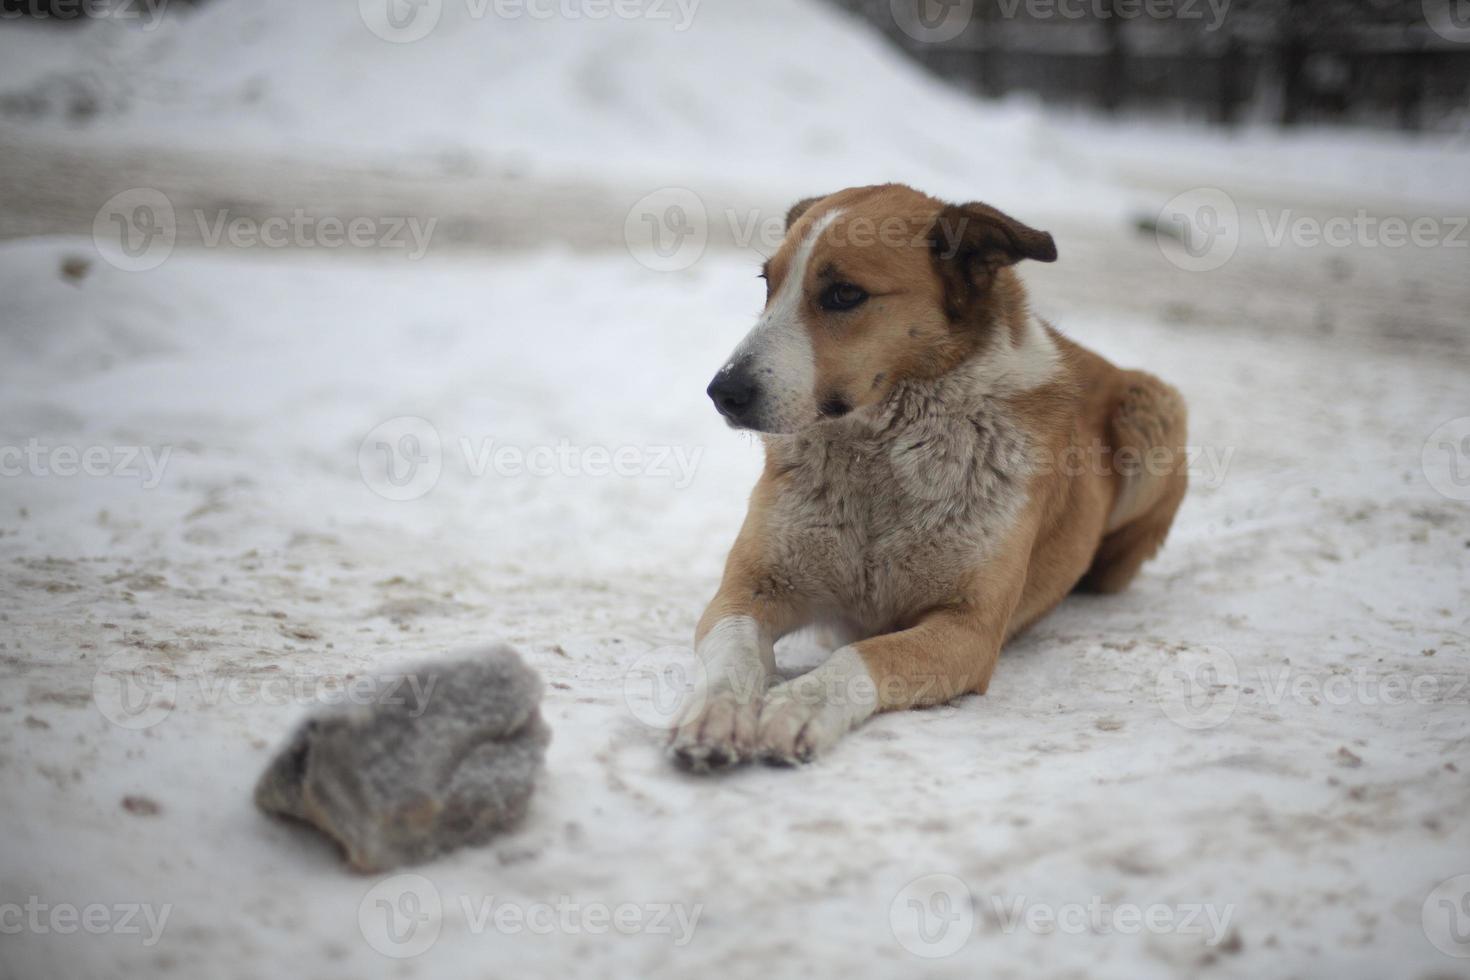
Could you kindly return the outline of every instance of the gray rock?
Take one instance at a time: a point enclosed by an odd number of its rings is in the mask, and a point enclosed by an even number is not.
[[[425,665],[403,673],[401,683],[380,685],[373,703],[327,709],[304,722],[258,781],[254,801],[267,813],[307,822],[339,843],[353,868],[369,873],[422,861],[456,848],[482,844],[522,820],[551,735],[539,709],[542,686],[539,676],[510,647],[500,646],[459,660]]]

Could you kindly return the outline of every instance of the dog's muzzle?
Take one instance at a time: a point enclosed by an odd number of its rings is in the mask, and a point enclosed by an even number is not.
[[[759,397],[759,389],[750,371],[748,361],[728,365],[717,374],[707,389],[707,393],[717,409],[730,423],[740,426],[747,426],[754,415]]]

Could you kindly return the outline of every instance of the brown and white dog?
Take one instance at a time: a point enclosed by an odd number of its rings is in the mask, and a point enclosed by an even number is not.
[[[717,593],[698,624],[695,645],[706,674],[674,727],[670,751],[686,767],[704,771],[758,758],[786,764],[808,761],[876,712],[941,703],[965,692],[985,693],[1003,644],[1079,586],[1106,593],[1122,589],[1162,544],[1185,492],[1186,409],[1178,392],[1148,373],[1123,370],[1069,340],[1032,314],[1013,265],[1024,259],[1055,261],[1053,238],[983,204],[949,205],[900,184],[850,189],[792,207],[783,244],[764,268],[769,297],[761,318],[708,388],[730,425],[763,433],[767,459]],[[775,685],[774,641],[811,623],[835,626],[853,638],[814,671]]]

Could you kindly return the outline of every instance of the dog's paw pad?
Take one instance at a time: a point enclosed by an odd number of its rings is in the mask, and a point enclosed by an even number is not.
[[[740,699],[732,691],[710,696],[674,730],[669,749],[674,762],[691,773],[703,773],[731,767],[754,758],[756,722],[759,708],[758,703]]]
[[[800,701],[779,690],[766,700],[762,711],[756,742],[756,753],[761,760],[774,765],[791,766],[806,764],[836,743],[847,729],[842,710],[821,702],[813,703]]]

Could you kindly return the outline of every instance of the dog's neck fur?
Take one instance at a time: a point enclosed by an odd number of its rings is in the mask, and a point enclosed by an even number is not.
[[[768,512],[769,543],[777,568],[801,570],[805,587],[871,631],[892,628],[917,603],[942,600],[979,557],[996,553],[1024,508],[1033,470],[1033,438],[1010,398],[1064,375],[1056,339],[1044,324],[1034,321],[998,329],[984,350],[938,378],[902,381],[879,403],[792,435],[767,436],[768,464],[777,494]],[[917,566],[926,570],[921,580],[912,573]]]
[[[953,426],[962,419],[994,418],[1002,409],[998,402],[1057,380],[1061,367],[1061,353],[1049,326],[1027,311],[1018,322],[996,324],[989,345],[939,377],[900,380],[880,403],[793,435],[768,438],[800,450],[816,441],[827,444],[885,442],[901,437],[906,430],[931,428],[937,422]]]
[[[1019,510],[1031,472],[1031,436],[1005,400],[1055,379],[1061,372],[1060,353],[1048,327],[1034,318],[1015,329],[999,330],[986,350],[938,378],[900,382],[881,403],[793,435],[768,437],[768,453],[792,499],[814,515],[834,507],[848,520],[857,516],[847,510],[853,501],[870,501],[860,522],[903,523],[920,532],[940,532],[982,547],[992,546]]]

